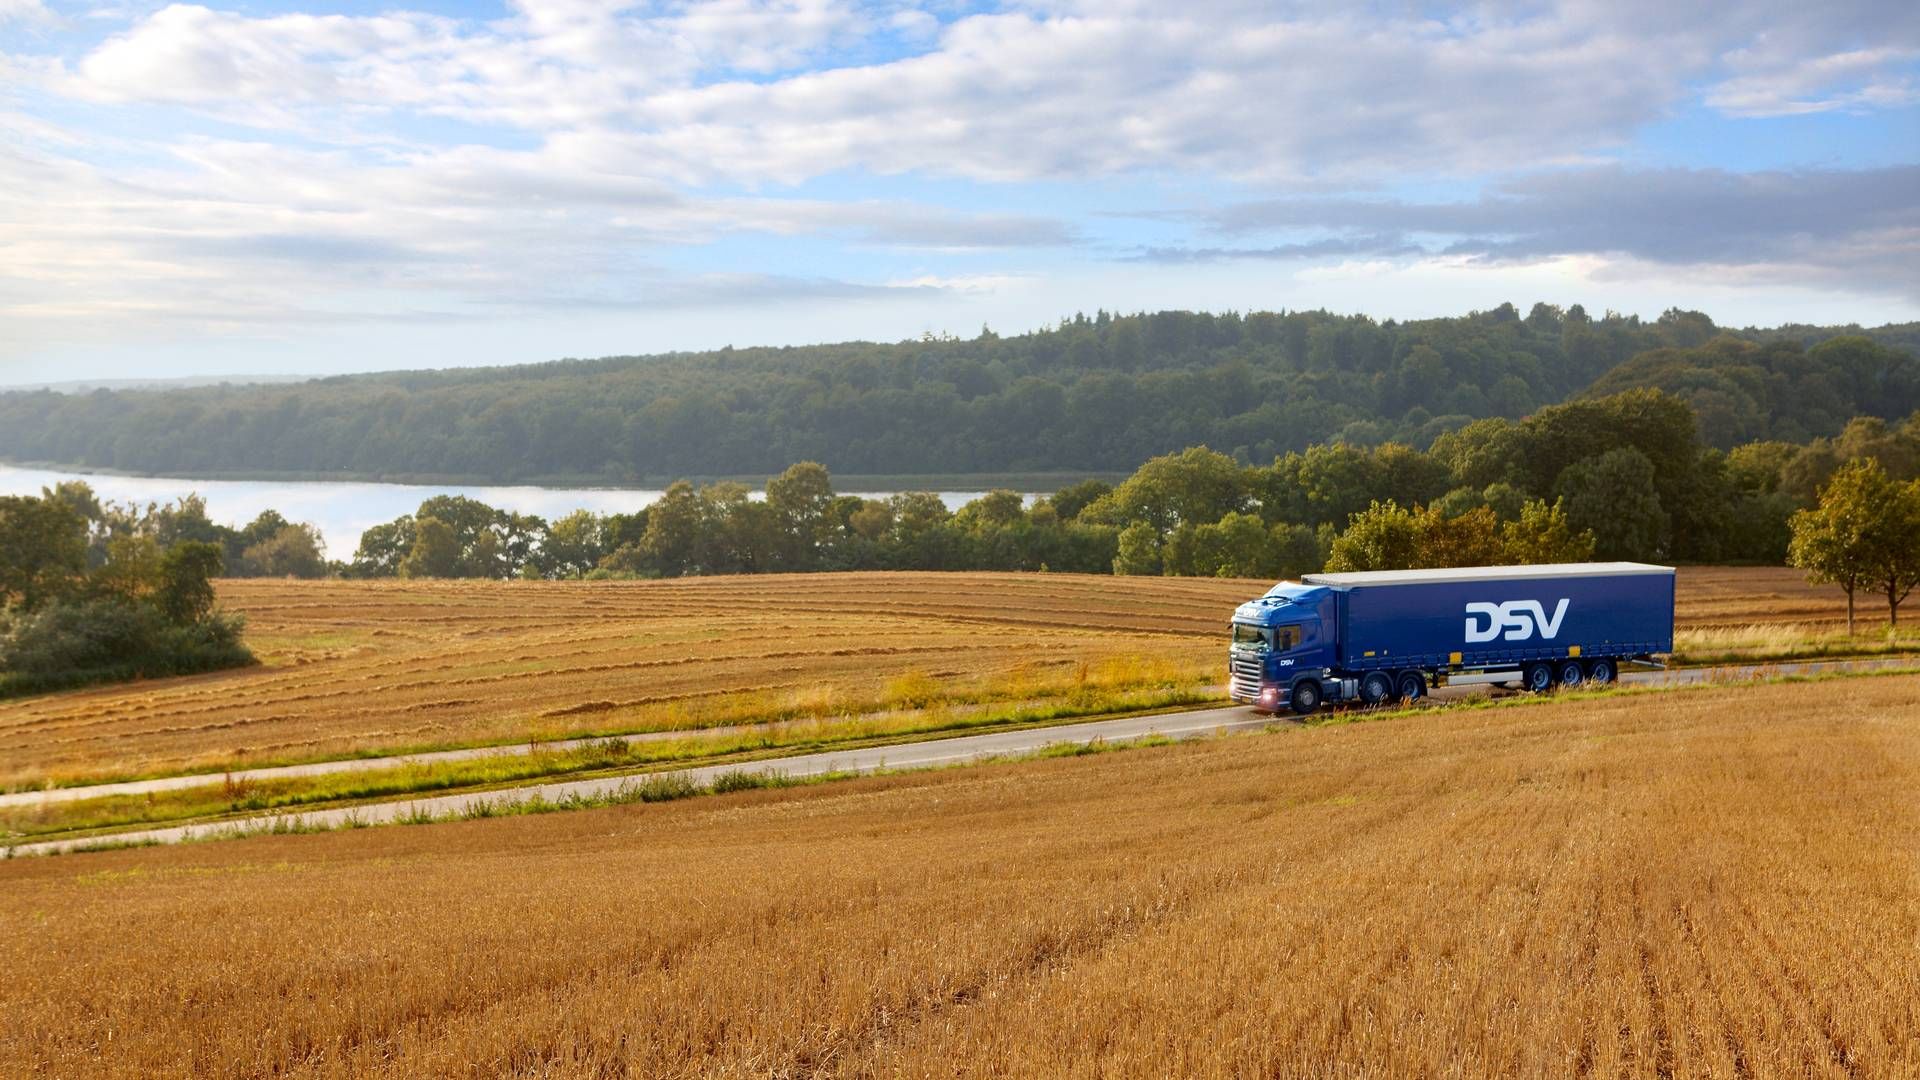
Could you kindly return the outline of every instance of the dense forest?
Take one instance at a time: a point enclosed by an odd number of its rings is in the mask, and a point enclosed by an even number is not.
[[[676,476],[769,475],[796,461],[818,461],[841,473],[1127,472],[1152,456],[1204,444],[1249,465],[1322,443],[1429,445],[1479,419],[1528,417],[1545,405],[1641,387],[1662,388],[1695,408],[1708,445],[1832,437],[1855,415],[1899,419],[1920,406],[1920,368],[1910,350],[1920,335],[1913,326],[1724,331],[1699,312],[1670,311],[1655,321],[1537,304],[1524,316],[1511,304],[1459,317],[1401,322],[1319,313],[1077,315],[1052,328],[1019,336],[742,349],[487,368],[343,376],[294,384],[0,395],[0,458],[162,474],[287,474],[515,481],[569,479],[625,484]]]

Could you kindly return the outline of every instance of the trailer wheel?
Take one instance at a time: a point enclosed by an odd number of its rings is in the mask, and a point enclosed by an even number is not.
[[[1291,692],[1291,707],[1296,714],[1303,716],[1309,715],[1316,711],[1321,702],[1321,690],[1317,682],[1310,680],[1303,680],[1293,685]]]
[[[1393,680],[1385,673],[1376,671],[1368,674],[1363,679],[1359,689],[1362,702],[1368,706],[1378,706],[1386,702],[1393,693]]]
[[[1571,688],[1580,686],[1585,680],[1585,673],[1578,660],[1569,660],[1560,665],[1557,680],[1560,685]]]
[[[1528,693],[1543,693],[1549,691],[1553,685],[1553,668],[1547,663],[1534,663],[1526,666],[1523,670],[1522,686]]]
[[[1588,680],[1595,685],[1605,685],[1613,683],[1617,676],[1614,662],[1608,659],[1603,658],[1592,661],[1588,671]]]
[[[1398,681],[1398,692],[1401,699],[1407,702],[1413,702],[1425,697],[1428,689],[1424,678],[1419,672],[1403,672]]]

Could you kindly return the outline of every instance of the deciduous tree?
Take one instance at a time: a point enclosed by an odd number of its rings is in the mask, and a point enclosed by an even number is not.
[[[1594,557],[1595,539],[1590,531],[1574,529],[1560,499],[1550,504],[1542,500],[1532,500],[1525,503],[1516,519],[1501,524],[1502,559],[1509,564],[1547,564],[1585,562]]]
[[[1634,447],[1620,447],[1566,466],[1555,485],[1555,494],[1564,501],[1567,515],[1574,528],[1593,532],[1597,557],[1605,559],[1647,559],[1665,555],[1669,519],[1654,485],[1655,466],[1646,454]]]
[[[1114,523],[1145,521],[1163,535],[1182,523],[1201,524],[1217,521],[1228,513],[1246,508],[1248,487],[1243,468],[1230,457],[1200,446],[1150,459],[1099,504],[1118,517]]]
[[[316,529],[310,525],[286,524],[264,539],[245,548],[242,554],[242,566],[236,569],[245,575],[273,577],[318,578],[326,576],[327,566]]]
[[[1119,535],[1117,552],[1113,565],[1113,572],[1118,575],[1157,575],[1163,572],[1163,563],[1160,532],[1149,522],[1137,521],[1123,529]]]
[[[223,552],[218,544],[201,541],[182,541],[167,548],[158,561],[158,584],[154,596],[156,606],[167,620],[178,627],[200,622],[212,612],[216,600],[212,580],[220,574],[223,566]]]
[[[1878,521],[1895,488],[1878,462],[1867,458],[1838,468],[1821,491],[1817,506],[1796,512],[1791,521],[1792,537],[1789,548],[1789,562],[1807,571],[1809,582],[1840,585],[1847,597],[1847,625],[1850,636],[1855,631],[1855,592],[1873,581],[1879,559],[1874,543],[1882,532]]]
[[[835,498],[828,470],[818,462],[801,462],[790,466],[766,484],[766,503],[774,517],[774,523],[783,539],[776,554],[781,568],[806,570],[816,563],[822,548],[827,544],[833,523],[829,512]]]
[[[551,577],[578,577],[593,569],[607,554],[605,520],[599,515],[583,508],[556,520],[548,528],[538,557],[542,572]]]
[[[1417,516],[1417,546],[1414,565],[1421,567],[1457,567],[1495,565],[1503,561],[1503,550],[1498,535],[1498,521],[1490,507],[1478,507],[1456,516],[1446,517],[1437,508],[1429,507]]]
[[[448,578],[457,576],[462,551],[459,537],[454,527],[436,517],[422,516],[414,520],[412,547],[398,567],[399,576],[410,578]]]
[[[1414,513],[1389,500],[1383,503],[1375,501],[1364,511],[1353,515],[1346,530],[1334,541],[1327,565],[1329,572],[1342,572],[1401,569],[1416,566],[1420,547],[1420,525]]]
[[[1888,602],[1890,628],[1897,625],[1898,608],[1920,581],[1920,478],[1903,484],[1893,484],[1870,528],[1870,545],[1873,555],[1872,583]]]
[[[0,496],[0,606],[15,605],[31,611],[67,590],[87,568],[87,523],[65,500],[16,496]]]

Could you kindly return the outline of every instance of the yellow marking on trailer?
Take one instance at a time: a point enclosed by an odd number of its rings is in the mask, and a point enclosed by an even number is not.
[[[1569,654],[1572,657],[1579,657],[1581,654],[1581,647],[1577,645],[1570,647]]]
[[[1462,664],[1462,652],[1455,651],[1449,654],[1449,663],[1456,666]]]

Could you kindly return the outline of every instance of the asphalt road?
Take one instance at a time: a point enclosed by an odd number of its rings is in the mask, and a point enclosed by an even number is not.
[[[727,772],[772,770],[798,779],[827,773],[926,768],[1031,752],[1052,745],[1124,741],[1151,735],[1186,738],[1257,729],[1286,721],[1237,706],[1029,728],[859,749],[849,749],[672,771],[702,785]],[[1623,682],[1633,685],[1676,685],[1917,667],[1920,658],[1882,658],[1624,672]],[[353,817],[373,825],[424,811],[439,814],[457,811],[483,795],[464,793],[282,815],[316,826],[339,825]],[[448,760],[527,751],[527,747],[498,747],[402,757],[331,762],[234,773],[236,777],[260,778],[311,775],[421,761]],[[215,778],[203,775],[7,795],[0,805],[157,791],[211,783]],[[69,850],[100,841],[173,843],[220,828],[203,824],[116,833],[104,838],[47,841],[16,846],[17,854],[40,854]],[[560,799],[611,793],[635,778],[630,775],[529,785],[508,789],[507,797]],[[1448,687],[1434,694],[1439,701],[1489,692],[1483,684]]]
[[[233,770],[229,772],[201,773],[92,785],[16,792],[0,794],[0,809],[16,806],[45,804],[117,795],[138,795],[219,784],[228,779],[249,782],[315,776],[403,766],[521,755],[536,752],[563,752],[612,738],[631,743],[671,740],[696,735],[724,735],[746,731],[746,726],[727,726],[689,731],[663,731],[614,736],[492,746],[379,757],[352,758],[292,765]]]
[[[703,786],[727,772],[773,770],[795,779],[830,773],[935,767],[1027,752],[1049,745],[1129,740],[1155,734],[1179,738],[1261,728],[1277,721],[1243,706],[1006,731],[987,734],[676,770],[672,772]],[[550,800],[610,793],[637,778],[630,775],[522,786],[483,795],[465,793],[283,815],[314,826],[339,825],[354,817],[372,825],[423,812],[442,814],[457,811],[481,797],[531,798],[536,794]],[[173,843],[218,830],[218,824],[122,832],[90,841]],[[17,845],[15,851],[21,855],[54,853],[88,846],[88,838]]]

